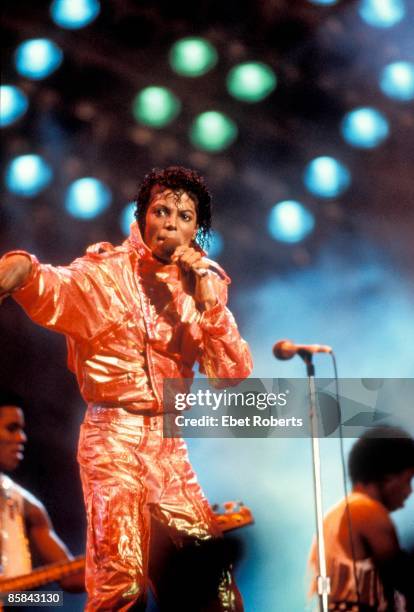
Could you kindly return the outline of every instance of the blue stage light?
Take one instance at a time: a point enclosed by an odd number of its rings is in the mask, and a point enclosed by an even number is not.
[[[30,79],[37,80],[43,79],[51,74],[58,68],[61,63],[63,58],[63,54],[60,48],[53,42],[47,39],[39,39],[28,40],[19,45],[16,51],[15,58],[16,69],[21,75]]]
[[[414,64],[406,61],[400,61],[386,65],[382,72],[380,79],[380,86],[382,91],[389,97],[399,101],[409,101],[414,99]]]
[[[311,161],[306,167],[304,174],[304,181],[307,189],[315,195],[322,197],[329,198],[337,197],[343,193],[349,186],[351,181],[351,176],[349,171],[345,165],[331,157],[325,156],[321,156]]]
[[[59,26],[66,29],[79,29],[85,27],[95,19],[99,15],[100,9],[100,4],[98,0],[54,0],[51,5],[50,10],[51,16],[54,22]]]
[[[208,249],[207,250],[207,254],[209,258],[214,259],[220,255],[224,247],[224,241],[222,235],[216,230],[211,231],[211,237]]]
[[[9,85],[2,85],[0,88],[0,127],[5,127],[12,124],[24,115],[28,107],[28,101],[26,95],[17,87]]]
[[[37,195],[44,189],[45,189],[52,179],[52,171],[48,164],[40,156],[32,154],[28,154],[17,157],[11,161],[6,170],[5,180],[8,189],[14,194],[25,197],[33,197]]]
[[[309,0],[310,3],[317,5],[328,6],[337,4],[338,0]]]
[[[270,213],[268,226],[271,236],[275,239],[282,242],[293,243],[299,242],[312,232],[315,222],[313,214],[304,207],[301,203],[291,200],[287,200],[278,203],[272,209]]]
[[[370,149],[378,146],[386,139],[389,134],[389,125],[385,116],[376,109],[367,107],[361,107],[346,114],[342,122],[341,127],[342,134],[346,142],[351,145],[360,148]]]
[[[136,207],[136,202],[131,202],[124,208],[120,216],[120,223],[121,229],[124,235],[128,236],[130,233],[130,226],[135,220],[135,215],[134,215]]]
[[[361,0],[359,8],[359,13],[362,19],[371,26],[383,28],[392,27],[401,21],[404,17],[406,12],[404,0]]]
[[[87,220],[96,217],[107,209],[111,203],[112,195],[108,187],[100,181],[94,178],[87,177],[74,181],[68,188],[65,199],[65,206],[68,213],[74,217]]]

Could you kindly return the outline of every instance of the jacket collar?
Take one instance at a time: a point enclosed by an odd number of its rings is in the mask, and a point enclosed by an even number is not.
[[[152,253],[148,246],[145,244],[136,220],[130,225],[130,234],[124,243],[132,248],[138,254],[140,259],[143,258],[147,259],[152,257]]]

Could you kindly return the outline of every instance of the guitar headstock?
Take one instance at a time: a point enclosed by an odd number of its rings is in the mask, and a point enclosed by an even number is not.
[[[215,514],[217,523],[219,524],[222,531],[224,532],[250,525],[254,523],[254,519],[251,510],[240,501],[227,501],[221,504],[214,504],[212,508]]]

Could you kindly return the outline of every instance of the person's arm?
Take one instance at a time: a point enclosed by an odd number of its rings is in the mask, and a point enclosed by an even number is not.
[[[11,293],[13,298],[20,304],[33,321],[46,328],[80,339],[93,336],[104,319],[102,313],[108,312],[107,296],[104,291],[98,260],[91,255],[83,256],[67,266],[54,266],[40,263],[35,256],[23,251],[6,253],[0,261],[0,296],[5,296]]]
[[[357,522],[357,526],[358,532],[376,563],[381,563],[393,558],[399,554],[400,548],[395,528],[387,510],[382,506],[376,504],[371,507],[358,508],[358,514],[354,519],[354,512],[351,519]]]
[[[229,278],[219,265],[207,259],[196,249],[182,245],[176,248],[171,258],[172,262],[177,264],[182,272],[183,288],[193,295],[197,308],[201,315],[199,323],[202,334],[202,341],[198,360],[200,364],[200,371],[215,381],[216,387],[227,386],[228,382],[219,382],[233,379],[235,383],[248,377],[252,370],[252,359],[248,345],[241,337],[232,313],[226,306],[227,302],[227,286],[230,282]],[[209,270],[211,266],[215,271]]]
[[[55,532],[48,514],[42,503],[33,496],[26,493],[24,500],[25,519],[28,537],[31,545],[35,548],[44,564],[48,564],[61,561],[71,561],[73,557],[65,545]],[[59,584],[67,591],[76,592],[82,592],[85,590],[84,581],[84,572],[82,571],[75,574],[62,578]]]
[[[200,371],[205,373],[211,379],[228,379],[243,380],[249,376],[253,367],[251,355],[248,345],[241,337],[233,315],[226,306],[227,300],[227,283],[214,273],[209,273],[209,280],[213,288],[212,292],[216,297],[215,304],[205,309],[199,322],[203,338],[200,356]]]
[[[16,254],[0,259],[0,303],[4,298],[24,284],[29,276],[32,268],[32,264],[30,256],[23,254]]]
[[[413,566],[407,554],[401,549],[395,527],[386,509],[378,504],[373,511],[366,507],[365,512],[360,513],[357,519],[357,528],[371,555],[383,581],[386,590],[397,590],[406,596],[407,600],[414,604]]]

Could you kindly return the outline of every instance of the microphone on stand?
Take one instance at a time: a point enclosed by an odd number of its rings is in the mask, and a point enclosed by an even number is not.
[[[280,360],[286,360],[290,359],[297,354],[301,355],[305,354],[324,353],[332,353],[333,351],[331,347],[327,345],[313,344],[309,345],[301,344],[296,344],[287,339],[277,341],[273,347],[273,355]]]
[[[328,594],[330,590],[330,579],[327,573],[324,532],[322,493],[321,459],[320,454],[318,421],[317,394],[315,382],[315,370],[312,358],[313,353],[329,353],[333,355],[333,351],[330,346],[317,344],[307,345],[294,343],[287,339],[276,342],[273,348],[273,354],[278,359],[287,360],[297,354],[305,361],[308,378],[309,392],[308,396],[310,429],[312,445],[312,456],[313,478],[316,520],[317,570],[317,580],[319,605],[317,609],[321,612],[328,612]]]

